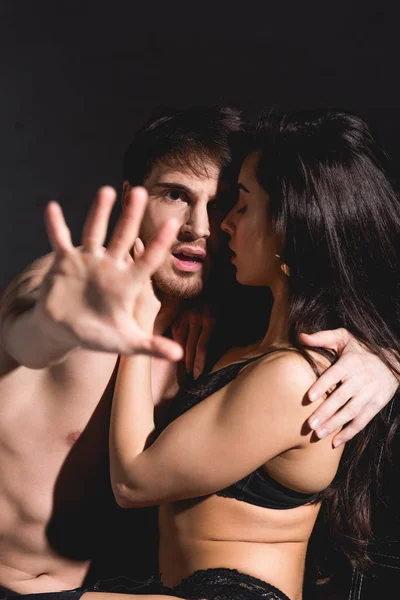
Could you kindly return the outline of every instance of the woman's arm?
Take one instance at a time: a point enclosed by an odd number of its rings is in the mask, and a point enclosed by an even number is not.
[[[144,451],[155,429],[154,416],[154,404],[151,389],[151,358],[143,356],[138,357],[121,357],[118,369],[111,414],[110,431],[110,458],[111,480],[114,493],[120,505],[125,506],[124,495],[121,491],[121,486],[130,479],[130,475],[134,459]]]
[[[274,457],[289,449],[309,445],[312,432],[305,424],[315,406],[305,400],[305,394],[316,377],[305,360],[293,352],[285,352],[269,356],[248,366],[229,384],[204,400],[171,423],[151,446],[146,448],[146,443],[154,428],[150,383],[149,360],[142,357],[129,357],[123,361],[114,397],[111,422],[111,476],[114,493],[119,504],[124,507],[144,506],[211,494],[236,482]],[[318,452],[323,447],[330,453],[336,453],[329,439],[318,441]]]

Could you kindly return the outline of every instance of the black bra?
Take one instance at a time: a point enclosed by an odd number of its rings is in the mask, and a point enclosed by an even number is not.
[[[261,467],[236,483],[216,493],[216,495],[235,499],[266,508],[279,509],[289,509],[309,503],[317,499],[321,492],[310,494],[300,493],[282,485],[268,475],[264,468]],[[172,402],[164,428],[170,423],[203,400],[223,387],[237,376],[240,370],[246,365],[272,352],[267,353],[238,363],[233,363],[214,372],[204,374],[196,380],[190,379],[183,389]]]

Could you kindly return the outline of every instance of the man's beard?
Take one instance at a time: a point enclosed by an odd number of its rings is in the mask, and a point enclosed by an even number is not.
[[[155,293],[160,300],[164,296],[170,296],[179,299],[191,299],[199,296],[203,289],[204,285],[202,277],[196,276],[194,278],[192,274],[168,277],[157,272],[152,277]]]

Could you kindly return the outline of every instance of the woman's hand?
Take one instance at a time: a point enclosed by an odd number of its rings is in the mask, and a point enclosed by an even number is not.
[[[301,334],[300,341],[309,346],[331,348],[339,354],[339,360],[324,372],[322,376],[312,385],[307,394],[310,401],[314,402],[328,392],[328,397],[310,417],[309,424],[320,438],[324,437],[346,425],[333,439],[333,445],[337,446],[351,439],[364,428],[381,409],[385,407],[394,395],[399,385],[399,381],[386,364],[360,344],[346,329],[341,328],[331,331],[322,331],[311,335]],[[331,389],[335,390],[329,394]]]
[[[173,337],[184,349],[184,356],[186,371],[192,373],[195,380],[203,373],[207,355],[207,347],[215,326],[216,319],[208,305],[203,306],[195,307],[183,312],[174,323],[172,329]]]
[[[149,276],[143,283],[141,290],[136,300],[134,312],[134,318],[141,329],[151,335],[153,334],[155,320],[161,308],[161,303],[155,294],[151,278]],[[138,261],[145,251],[144,245],[141,239],[137,238],[134,245],[134,255],[133,262]]]

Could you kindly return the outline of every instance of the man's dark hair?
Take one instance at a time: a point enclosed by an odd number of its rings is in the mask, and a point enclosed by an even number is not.
[[[269,195],[268,214],[274,229],[281,237],[283,246],[282,259],[290,268],[288,329],[290,344],[295,347],[307,358],[307,350],[299,343],[299,333],[345,327],[366,347],[384,361],[394,373],[399,374],[393,351],[400,349],[400,202],[388,175],[390,168],[388,157],[364,120],[356,114],[343,110],[317,109],[313,110],[290,111],[284,114],[264,113],[258,124],[255,145],[261,152],[257,170],[258,181]],[[337,474],[332,484],[319,497],[324,500],[319,518],[330,531],[354,567],[364,569],[369,566],[367,547],[372,538],[371,519],[371,489],[378,476],[376,470],[379,465],[383,439],[392,439],[397,423],[388,430],[382,427],[382,418],[391,411],[389,405],[346,445]]]
[[[227,177],[235,177],[246,153],[247,123],[241,110],[232,107],[217,105],[213,106],[197,106],[180,110],[168,107],[158,107],[136,133],[132,142],[125,152],[123,164],[123,178],[129,182],[131,186],[142,185],[146,177],[159,161],[180,169],[189,170],[200,176],[207,175],[207,166],[214,165],[224,170]]]

